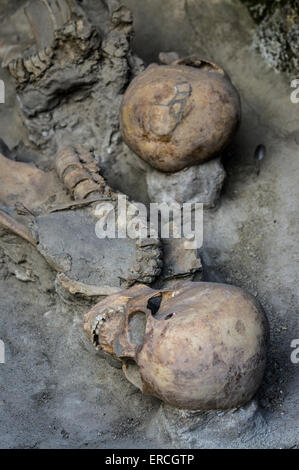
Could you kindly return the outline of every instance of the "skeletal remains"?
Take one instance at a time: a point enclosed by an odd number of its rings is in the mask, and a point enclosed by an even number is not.
[[[109,297],[96,305],[85,317],[84,328],[95,348],[111,355],[122,362],[123,370],[128,380],[140,389],[143,393],[153,395],[176,407],[195,410],[224,409],[241,406],[253,396],[261,383],[265,367],[267,328],[266,318],[259,304],[248,294],[236,287],[221,284],[188,282],[169,289],[155,290],[142,285],[135,286],[118,294]]]
[[[9,208],[11,200],[16,204],[21,203],[25,209],[24,213],[18,213],[16,205],[8,210],[0,210],[0,225],[34,245],[50,265],[57,272],[56,287],[63,296],[63,291],[71,295],[96,296],[107,295],[138,282],[151,283],[160,272],[162,264],[159,238],[136,239],[99,239],[95,232],[95,225],[98,219],[96,212],[98,205],[104,200],[116,205],[115,199],[116,195],[105,182],[91,153],[86,151],[78,146],[63,149],[58,154],[56,160],[57,173],[70,195],[76,201],[55,205],[50,203],[56,189],[62,191],[62,187],[55,181],[53,173],[49,175],[50,184],[46,185],[38,208],[39,188],[48,174],[26,164],[13,162],[0,155],[0,163],[4,167],[0,177],[3,181],[2,190],[2,199]],[[18,187],[18,182],[23,174],[25,182]],[[23,196],[26,190],[26,206]],[[133,209],[135,204],[127,202]]]
[[[120,116],[122,134],[125,141],[139,156],[150,163],[153,167],[166,172],[175,172],[189,166],[207,161],[216,155],[227,146],[236,130],[240,119],[240,104],[239,95],[226,74],[222,69],[211,62],[194,57],[184,59],[178,59],[167,65],[152,64],[132,81],[123,98]]]
[[[243,405],[254,395],[262,380],[266,360],[267,322],[260,304],[247,293],[233,286],[191,281],[195,273],[200,272],[201,264],[195,250],[184,253],[182,241],[166,241],[163,252],[158,236],[134,240],[100,240],[95,236],[96,208],[101,202],[108,201],[113,205],[119,192],[111,189],[101,174],[99,160],[90,148],[107,148],[102,135],[108,136],[111,155],[124,144],[105,129],[97,130],[99,112],[114,113],[114,135],[118,136],[117,106],[121,105],[122,91],[129,80],[143,70],[141,62],[131,54],[129,44],[132,31],[131,13],[116,0],[107,0],[105,5],[107,21],[101,31],[90,22],[75,0],[34,0],[25,8],[34,39],[29,47],[0,43],[0,56],[17,82],[17,89],[23,123],[28,133],[28,149],[32,145],[41,150],[41,160],[49,163],[47,171],[30,164],[11,160],[0,154],[0,234],[10,232],[30,243],[56,272],[56,290],[64,300],[98,297],[102,300],[85,315],[83,327],[96,349],[120,362],[127,379],[144,393],[153,395],[176,407],[195,410],[226,409]],[[228,144],[239,123],[240,107],[238,94],[223,70],[211,62],[195,58],[179,59],[172,53],[159,56],[164,65],[152,65],[134,79],[123,97],[120,119],[123,138],[136,153],[154,167],[165,172],[174,172],[214,157]],[[164,287],[158,290],[145,285],[155,281]],[[175,284],[181,278],[188,282]],[[134,202],[127,202],[133,209],[134,214]]]

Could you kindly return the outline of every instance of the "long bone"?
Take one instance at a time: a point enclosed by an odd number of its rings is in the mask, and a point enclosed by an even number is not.
[[[95,215],[98,204],[104,201],[116,206],[116,193],[107,185],[92,154],[79,145],[59,149],[56,160],[56,171],[66,189],[75,202],[56,207],[52,205],[51,198],[56,190],[62,192],[62,186],[54,186],[52,173],[46,173],[28,164],[12,161],[2,156],[0,158],[0,197],[4,206],[8,207],[8,213],[0,209],[0,226],[29,242],[39,251],[53,269],[57,271],[56,286],[59,293],[65,298],[69,296],[94,297],[109,295],[137,282],[151,283],[160,272],[162,267],[160,244],[158,238],[115,240],[101,240],[96,236],[95,227],[99,217],[105,217]],[[25,216],[20,222],[14,208],[22,203]],[[127,202],[133,209],[135,204]]]

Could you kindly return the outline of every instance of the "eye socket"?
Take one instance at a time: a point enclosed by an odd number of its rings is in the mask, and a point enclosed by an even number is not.
[[[148,300],[147,307],[151,312],[152,316],[157,320],[168,320],[172,318],[174,314],[175,313],[170,313],[166,314],[164,313],[160,314],[158,313],[161,305],[162,299],[162,293],[158,295],[153,297]]]
[[[151,311],[152,316],[156,317],[155,316],[157,313],[159,311],[162,300],[162,294],[160,294],[156,296],[149,299],[147,304],[147,308]]]

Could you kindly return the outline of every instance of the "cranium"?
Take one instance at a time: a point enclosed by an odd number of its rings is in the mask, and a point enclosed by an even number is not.
[[[128,380],[140,389],[143,393],[155,396],[175,407],[196,410],[225,409],[241,406],[255,394],[262,380],[266,362],[267,320],[261,307],[255,299],[244,291],[236,287],[224,284],[187,282],[172,289],[155,290],[143,285],[139,285],[109,297],[99,303],[85,315],[84,328],[96,349],[108,354],[121,361],[123,370]]]
[[[159,170],[166,172],[175,172],[184,168],[207,161],[219,154],[229,143],[237,128],[240,118],[240,100],[237,92],[226,73],[214,63],[194,57],[179,59],[167,65],[152,64],[132,81],[123,98],[120,114],[121,129],[123,138],[127,145],[143,159]]]

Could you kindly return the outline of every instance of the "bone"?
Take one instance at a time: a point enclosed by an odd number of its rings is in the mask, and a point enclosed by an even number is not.
[[[20,57],[21,57],[23,52],[23,48],[21,45],[15,44],[9,44],[1,42],[0,45],[0,59],[2,62],[2,66],[5,67],[13,60],[15,60]]]
[[[0,211],[0,226],[5,229],[13,233],[18,236],[19,236],[34,246],[37,246],[37,241],[30,230],[25,226],[16,220],[8,214],[1,210]]]
[[[131,150],[154,168],[164,173],[174,173],[191,166],[201,164],[219,156],[224,149],[231,141],[238,128],[241,112],[239,95],[226,73],[217,65],[209,61],[195,57],[177,60],[169,65],[162,65],[152,64],[143,72],[131,82],[124,95],[121,106],[120,115],[120,125],[122,137]]]
[[[85,199],[91,194],[93,195],[98,194],[104,196],[112,196],[113,193],[111,189],[100,174],[100,170],[91,152],[87,152],[82,146],[76,145],[78,146],[70,146],[63,148],[57,153],[56,160],[56,170],[58,175],[74,199]]]
[[[18,201],[30,210],[33,210],[43,205],[55,194],[53,173],[46,173],[33,166],[26,163],[13,161],[0,154],[0,200],[2,204],[8,207],[13,207]]]
[[[9,70],[11,74],[18,82],[22,83],[26,81],[26,71],[24,65],[23,58],[20,57],[15,60],[12,60],[8,65]]]
[[[122,361],[124,372],[128,380],[146,394],[155,396],[171,406],[188,410],[213,410],[231,409],[244,405],[253,397],[261,383],[266,365],[266,353],[268,334],[268,324],[264,312],[256,299],[241,289],[226,284],[187,282],[173,288],[158,290],[140,286],[116,294],[97,304],[84,318],[84,330],[97,350],[110,354],[115,359]]]
[[[63,273],[59,273],[56,278],[62,288],[66,290],[69,293],[73,295],[80,295],[86,297],[96,297],[109,296],[119,292],[123,289],[119,288],[110,286],[101,286],[84,284],[84,283],[72,280]]]
[[[164,288],[167,281],[167,288],[172,284],[177,283],[181,280],[192,280],[197,273],[197,276],[202,275],[202,265],[200,257],[199,257],[197,248],[189,249],[185,249],[185,243],[187,239],[183,237],[177,238],[170,237],[163,240],[163,269],[161,275],[164,281],[163,286]],[[169,233],[173,233],[174,226],[173,222],[169,222]],[[196,280],[201,280],[198,276]]]

